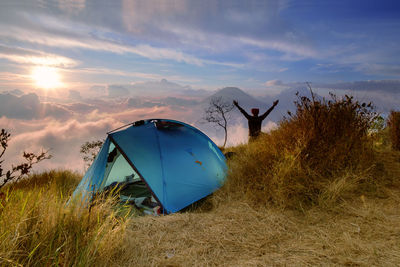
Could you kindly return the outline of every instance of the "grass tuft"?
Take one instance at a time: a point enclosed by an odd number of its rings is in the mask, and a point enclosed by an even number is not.
[[[41,174],[35,174],[23,181],[9,186],[3,191],[4,195],[1,201],[0,216],[0,262],[26,266],[46,266],[50,265],[73,266],[88,266],[99,265],[104,266],[112,264],[114,260],[122,255],[122,240],[119,238],[125,230],[127,217],[118,216],[111,200],[102,201],[102,203],[94,206],[90,211],[72,204],[67,206],[66,203],[80,179],[79,175],[68,171],[52,171]]]

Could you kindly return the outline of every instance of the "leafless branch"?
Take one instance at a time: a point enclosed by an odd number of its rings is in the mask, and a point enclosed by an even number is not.
[[[2,179],[0,186],[0,189],[8,183],[11,182],[15,182],[28,175],[34,165],[46,159],[50,159],[52,157],[49,153],[48,149],[47,151],[42,151],[39,155],[29,152],[23,152],[23,158],[27,161],[16,166],[12,165],[11,169],[3,173],[3,169],[1,165],[5,160],[0,160],[0,179]],[[10,134],[3,128],[0,133],[0,143],[2,150],[0,154],[0,159],[2,158],[8,146],[8,143],[10,139]]]
[[[212,123],[224,129],[225,137],[223,147],[225,147],[227,140],[227,126],[229,118],[229,114],[233,109],[234,108],[233,104],[226,102],[221,98],[223,97],[215,97],[210,100],[209,106],[205,109],[205,115],[204,120],[208,122]]]

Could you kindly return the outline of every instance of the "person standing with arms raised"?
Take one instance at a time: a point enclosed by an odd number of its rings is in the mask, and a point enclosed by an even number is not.
[[[251,114],[252,112],[253,116],[248,114],[243,108],[239,106],[238,101],[234,100],[233,103],[246,118],[248,122],[250,141],[253,140],[259,136],[261,132],[261,128],[262,122],[270,113],[275,107],[278,104],[279,100],[274,101],[272,106],[263,114],[260,116],[258,116],[259,112],[259,108],[255,108],[251,109]]]

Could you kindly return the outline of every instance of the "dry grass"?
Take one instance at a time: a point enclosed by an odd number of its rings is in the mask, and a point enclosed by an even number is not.
[[[354,188],[344,190],[352,192],[340,204],[325,206],[316,205],[306,210],[297,210],[280,208],[275,205],[261,205],[255,206],[248,201],[247,195],[229,197],[226,191],[215,195],[204,204],[204,208],[193,212],[171,215],[157,218],[151,217],[140,217],[130,221],[124,236],[124,244],[131,253],[132,257],[115,263],[115,265],[136,266],[310,266],[320,265],[331,266],[398,266],[400,262],[400,180],[400,153],[386,150],[379,152],[384,175],[393,179],[378,179],[377,182],[389,182],[377,184],[375,193],[363,192],[359,188],[355,194]],[[344,191],[335,187],[347,187],[354,182],[354,177],[345,177],[332,184],[331,191]],[[213,208],[209,209],[211,203]]]
[[[28,179],[4,188],[1,200],[0,213],[0,264],[14,266],[47,266],[51,265],[76,266],[110,265],[120,255],[122,246],[120,237],[124,232],[126,224],[126,218],[117,215],[110,202],[105,202],[95,206],[90,212],[86,209],[77,208],[73,203],[68,206],[65,205],[80,178],[79,175],[66,171],[53,171],[51,172],[32,176]]]
[[[158,217],[134,217],[118,216],[108,203],[95,206],[90,212],[64,207],[67,196],[76,184],[76,176],[68,172],[54,172],[36,176],[37,186],[29,187],[30,183],[17,185],[2,203],[4,207],[0,215],[0,265],[7,266],[208,266],[284,266],[288,265],[303,266],[325,265],[372,266],[397,266],[400,262],[400,188],[398,180],[400,173],[400,153],[391,151],[382,151],[380,155],[383,159],[381,168],[385,175],[393,178],[389,185],[381,184],[379,190],[385,193],[371,195],[358,193],[330,208],[315,206],[303,211],[279,208],[275,205],[252,206],[244,195],[240,198],[221,193],[212,197],[200,209],[190,212]],[[334,186],[343,187],[346,181],[339,182]],[[64,190],[59,190],[60,183],[65,185]],[[211,203],[212,209],[206,209]]]
[[[314,208],[304,213],[270,208],[255,210],[242,202],[225,203],[209,213],[194,213],[176,214],[159,218],[146,217],[133,220],[125,235],[127,247],[135,248],[129,261],[115,263],[130,266],[277,266],[293,265],[298,266],[333,265],[366,266],[397,266],[400,262],[400,221],[399,198],[377,199],[359,198],[351,203],[345,203],[334,212]],[[399,190],[393,190],[393,195],[399,194]]]
[[[388,123],[390,135],[390,137],[392,144],[393,149],[400,150],[400,112],[398,111],[391,111],[391,112],[388,119]]]

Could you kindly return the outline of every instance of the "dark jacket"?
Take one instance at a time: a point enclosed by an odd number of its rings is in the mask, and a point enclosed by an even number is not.
[[[242,108],[237,104],[235,104],[236,106],[240,111],[247,119],[248,120],[249,134],[250,137],[256,137],[260,134],[261,130],[262,122],[269,114],[274,108],[276,106],[274,105],[270,108],[263,114],[260,116],[254,116],[250,115]]]

